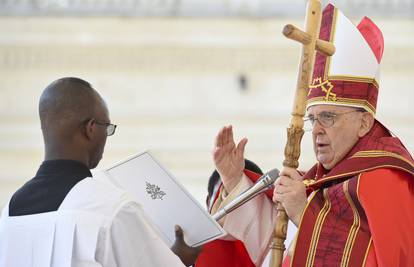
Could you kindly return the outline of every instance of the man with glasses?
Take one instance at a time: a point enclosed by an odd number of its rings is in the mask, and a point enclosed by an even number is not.
[[[115,132],[117,125],[111,124],[112,123],[107,123],[99,122],[95,120],[95,123],[98,125],[106,127],[106,130],[107,136],[112,136]]]
[[[414,240],[412,236],[414,229],[414,162],[412,156],[397,137],[393,136],[389,130],[375,118],[378,90],[378,71],[383,49],[382,33],[370,19],[364,18],[356,28],[333,4],[324,8],[319,38],[334,43],[337,52],[330,58],[317,53],[307,102],[306,129],[312,132],[313,147],[317,162],[310,170],[303,174],[291,168],[284,168],[275,184],[272,200],[264,196],[260,196],[233,213],[226,216],[222,223],[227,232],[244,243],[253,262],[259,267],[268,250],[275,225],[276,210],[275,203],[282,203],[290,220],[298,226],[297,238],[284,261],[285,266],[363,266],[414,266]],[[243,155],[247,139],[242,139],[237,146],[233,140],[232,126],[223,128],[217,135],[213,156],[224,186],[213,206],[213,213],[253,184],[243,171]]]
[[[110,122],[108,109],[102,97],[86,81],[76,78],[62,78],[51,83],[42,93],[39,104],[39,112],[45,147],[45,159],[38,170],[35,177],[30,180],[14,194],[2,212],[0,223],[0,266],[9,267],[40,266],[149,266],[183,266],[181,259],[187,266],[194,262],[197,253],[185,245],[180,227],[176,229],[177,240],[173,247],[179,259],[167,246],[147,218],[140,205],[130,195],[101,179],[93,178],[90,170],[97,166],[102,157],[107,137],[115,133],[116,126]]]

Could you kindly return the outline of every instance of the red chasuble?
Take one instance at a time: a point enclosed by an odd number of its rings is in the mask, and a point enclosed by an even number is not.
[[[414,170],[413,159],[397,137],[392,137],[386,128],[380,123],[376,121],[372,130],[356,144],[344,160],[328,171],[318,164],[305,174],[304,180],[313,193],[301,219],[296,246],[292,258],[286,259],[293,266],[410,266],[414,266]]]
[[[286,256],[283,266],[303,267],[308,266],[385,266],[414,267],[414,163],[412,157],[397,137],[392,137],[390,132],[377,120],[370,132],[360,140],[342,161],[329,171],[317,164],[306,173],[304,179],[309,191],[313,192],[301,220],[294,254]],[[247,267],[254,266],[242,242],[232,241],[216,240],[205,245],[196,263],[196,267]],[[245,170],[246,175],[254,182],[258,179],[259,175]],[[272,191],[265,192],[271,199]]]
[[[304,179],[309,189],[313,192],[302,216],[293,257],[287,260],[294,266],[414,266],[414,165],[412,157],[397,137],[393,137],[388,130],[376,120],[373,128],[365,137],[361,138],[347,156],[331,170],[326,170],[318,164],[306,173]],[[383,53],[384,43],[381,31],[370,19],[364,18],[355,29],[350,21],[332,5],[328,5],[323,11],[319,39],[332,41],[338,49],[332,57],[327,57],[317,52],[312,83],[308,96],[308,106],[325,104],[362,108],[375,115],[379,87],[377,77],[379,64]],[[359,53],[363,47],[371,49]],[[378,65],[374,64],[373,59],[377,61]]]
[[[368,134],[360,140],[344,159],[331,170],[327,171],[317,164],[305,174],[304,178],[309,190],[313,192],[302,217],[298,232],[298,236],[293,255],[287,255],[282,267],[293,266],[301,267],[308,266],[385,266],[414,266],[414,165],[412,157],[402,144],[397,137],[392,137],[388,130],[380,123],[376,121],[374,126]],[[196,267],[206,267],[210,266],[225,267],[254,267],[242,242],[217,240],[206,244],[196,263]],[[244,172],[254,182],[260,176],[249,172]],[[266,192],[271,199],[271,191]]]

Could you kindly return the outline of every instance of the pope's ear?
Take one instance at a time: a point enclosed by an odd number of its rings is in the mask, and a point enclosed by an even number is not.
[[[360,138],[364,136],[370,131],[374,124],[375,119],[374,118],[372,114],[368,112],[363,112],[361,118],[361,122],[360,129],[358,134]]]

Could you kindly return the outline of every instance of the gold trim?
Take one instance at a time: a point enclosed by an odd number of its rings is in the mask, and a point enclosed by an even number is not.
[[[372,237],[371,235],[369,242],[364,258],[362,265],[362,267],[364,267],[366,262],[366,260],[368,256],[370,248],[372,244]]]
[[[307,187],[312,184],[317,180],[314,179],[308,179],[301,181],[304,183],[305,187]]]
[[[357,198],[360,204],[361,202],[362,204],[359,193],[360,192],[359,187],[360,189],[360,183],[361,179],[360,179],[362,175],[360,174],[357,179],[356,194]],[[369,251],[372,241],[372,236],[370,233],[370,239],[368,244],[367,249],[365,253],[364,259],[361,267],[364,267]]]
[[[360,181],[361,179],[360,180],[361,175],[359,175],[357,179],[356,194],[358,200],[361,204],[361,202],[359,194]]]
[[[355,82],[369,83],[374,85],[378,90],[379,88],[379,84],[375,77],[362,76],[350,75],[328,75],[327,79],[332,80],[346,81]]]
[[[398,154],[391,152],[379,150],[370,150],[368,151],[360,151],[356,153],[352,156],[349,158],[366,157],[377,157],[384,156],[393,157],[402,160],[410,165],[414,167],[414,164],[402,156]]]
[[[338,11],[336,7],[334,7],[332,23],[331,28],[329,41],[330,43],[334,43],[334,41],[336,33],[337,14]],[[324,80],[326,80],[330,72],[331,62],[332,56],[327,56],[324,70]]]
[[[332,180],[339,177],[346,177],[351,175],[373,170],[378,169],[385,168],[389,168],[402,170],[414,175],[414,172],[413,172],[409,170],[398,166],[392,165],[380,165],[378,166],[377,166],[365,169],[355,171],[347,173],[344,173],[333,176],[331,176],[315,181],[315,183],[309,184],[309,186],[313,186],[316,184],[321,184],[326,181]]]
[[[336,101],[334,102],[340,102],[353,104],[354,103],[358,103],[356,104],[362,103],[366,104],[370,109],[375,110],[375,109],[367,100],[361,99],[346,98],[342,97],[338,97]],[[308,100],[308,102],[312,102],[314,99],[319,100],[323,99],[326,97],[317,96],[319,97],[314,97]]]
[[[317,190],[313,192],[309,199],[301,216],[300,221],[297,232],[297,236],[296,239],[298,238],[301,226],[302,226],[303,218],[304,215],[306,210],[310,204],[313,199],[316,195],[319,190],[318,188]],[[293,267],[293,261],[295,256],[296,248],[296,241],[295,244],[292,255],[292,258],[290,262],[290,267]]]
[[[350,256],[355,242],[356,236],[360,227],[360,218],[358,212],[352,199],[349,193],[349,180],[348,180],[343,183],[343,190],[346,198],[353,212],[354,218],[354,220],[349,233],[345,246],[340,266],[347,267],[349,263]],[[359,180],[359,175],[358,178]]]
[[[333,93],[332,90],[334,87],[330,81],[328,80],[324,80],[323,82],[321,77],[317,78],[315,78],[309,88],[308,96],[311,94],[312,90],[312,89],[316,89],[320,88],[322,92],[325,92],[326,94],[324,98],[322,98],[326,101],[334,101],[334,103],[337,99],[337,94]]]
[[[354,106],[358,104],[357,108],[358,107],[364,108],[373,115],[375,115],[375,113],[376,109],[366,100],[356,100],[354,99],[337,97],[335,101],[327,101],[326,102],[325,97],[318,96],[320,97],[315,97],[308,99],[307,103],[307,107],[308,107],[319,104],[338,105],[347,106],[351,106],[356,107]]]
[[[325,203],[322,209],[319,213],[316,221],[312,236],[306,263],[305,267],[312,267],[314,262],[317,246],[322,226],[325,219],[330,210],[331,206],[331,202],[329,200],[328,192],[328,188],[325,188],[323,192]]]

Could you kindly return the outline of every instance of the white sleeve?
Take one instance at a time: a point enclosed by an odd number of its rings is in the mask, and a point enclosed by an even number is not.
[[[98,241],[97,260],[102,263],[104,267],[127,267],[131,266],[152,267],[178,266],[183,267],[184,265],[181,261],[170,249],[162,239],[158,232],[150,222],[139,204],[131,202],[121,208],[121,210],[117,213],[108,229],[106,229],[104,234],[100,236]]]
[[[276,207],[270,199],[264,194],[260,194],[245,204],[224,217],[220,222],[225,230],[234,238],[242,241],[246,248],[252,261],[254,262],[256,266],[260,266],[269,251],[269,247],[276,219],[277,212]],[[223,196],[224,189],[213,207],[213,211],[216,211],[223,207],[241,193],[252,186],[252,183],[248,177],[244,175],[238,185],[226,196]]]

